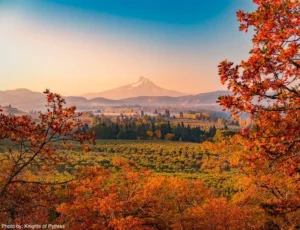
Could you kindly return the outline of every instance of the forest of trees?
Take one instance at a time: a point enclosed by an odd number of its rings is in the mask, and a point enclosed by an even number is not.
[[[207,130],[203,129],[199,126],[195,127],[186,126],[183,122],[180,125],[178,122],[177,126],[171,126],[170,122],[148,123],[144,123],[136,122],[136,120],[129,120],[122,123],[115,123],[111,122],[108,124],[104,122],[96,125],[90,128],[84,127],[81,129],[85,132],[94,132],[96,136],[96,139],[112,139],[135,140],[167,140],[174,141],[197,142],[203,142],[207,140],[212,140],[216,133],[216,128],[214,125],[207,128]],[[225,128],[224,132],[227,136],[236,134],[236,132],[227,130],[225,125],[224,127]]]
[[[211,116],[207,113],[187,114],[188,115],[193,115],[194,119],[201,119],[204,123],[195,124],[192,126],[189,124],[186,125],[183,121],[179,122],[175,125],[174,122],[171,124],[168,110],[166,110],[165,115],[157,116],[152,116],[144,115],[140,117],[129,117],[121,115],[114,118],[96,115],[96,116],[89,112],[85,112],[83,121],[85,121],[84,125],[80,130],[84,132],[94,132],[96,135],[96,139],[110,139],[133,140],[168,140],[173,141],[196,142],[200,143],[206,141],[212,140],[216,133],[217,129],[213,122],[217,123],[224,135],[229,136],[235,135],[236,131],[229,129],[227,124],[238,126],[240,122],[233,121],[227,121],[222,118],[219,118]]]
[[[95,135],[91,132],[81,132],[84,125],[74,107],[66,108],[64,99],[59,95],[46,90],[47,111],[39,114],[38,121],[33,121],[29,116],[10,116],[0,113],[0,144],[7,145],[7,150],[0,154],[0,222],[2,229],[19,224],[30,224],[34,225],[48,223],[60,225],[67,229],[212,229],[300,229],[300,92],[299,88],[300,72],[300,0],[253,0],[258,5],[254,12],[237,11],[237,15],[241,31],[251,30],[253,34],[253,47],[250,51],[249,58],[236,65],[226,60],[219,64],[219,73],[222,83],[232,91],[232,95],[220,97],[219,102],[224,108],[230,110],[236,119],[242,113],[250,114],[253,125],[232,136],[223,136],[217,131],[212,140],[199,144],[205,154],[202,160],[201,170],[213,176],[229,171],[235,172],[232,179],[233,194],[226,196],[209,186],[201,179],[190,179],[177,176],[156,174],[133,161],[115,158],[110,168],[96,166],[74,167],[72,173],[58,171],[58,165],[62,163],[69,164],[74,145],[77,141],[82,149],[82,155],[90,150],[95,142]],[[180,133],[182,140],[188,129],[179,124],[174,133],[170,132],[168,124],[164,124],[164,138],[170,133],[176,135],[176,131]],[[147,127],[142,131],[153,131],[153,137],[162,138],[162,130],[154,125],[154,129]],[[123,129],[126,136],[129,126],[125,126],[113,134],[118,136]]]

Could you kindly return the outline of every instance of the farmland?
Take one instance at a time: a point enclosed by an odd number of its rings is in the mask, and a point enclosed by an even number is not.
[[[91,147],[90,151],[86,152],[83,151],[81,146],[75,144],[69,158],[70,164],[62,164],[58,166],[60,172],[68,171],[71,172],[76,168],[83,166],[101,166],[105,168],[110,168],[112,160],[116,158],[121,158],[133,163],[137,164],[139,168],[148,168],[156,175],[162,175],[171,177],[176,176],[192,179],[202,179],[206,182],[208,186],[215,188],[216,190],[224,195],[228,195],[234,193],[234,190],[231,184],[235,172],[229,170],[218,173],[211,174],[202,168],[202,163],[206,160],[207,156],[202,147],[201,144],[180,142],[160,141],[114,140],[98,140],[95,146]]]

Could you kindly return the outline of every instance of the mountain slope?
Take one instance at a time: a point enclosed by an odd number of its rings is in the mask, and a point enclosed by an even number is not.
[[[219,106],[216,102],[219,96],[227,95],[232,93],[229,91],[217,91],[213,92],[203,93],[200,94],[175,97],[167,96],[142,96],[125,98],[125,99],[116,100],[99,97],[88,99],[84,97],[78,97],[74,96],[64,97],[66,101],[68,106],[74,105],[78,107],[79,110],[85,110],[96,109],[103,106],[130,106],[134,105],[147,106],[189,106],[210,105]],[[44,110],[46,109],[45,105],[46,101],[45,95],[42,93],[35,92],[25,89],[15,89],[17,90],[0,91],[0,106],[6,106],[10,105],[13,107],[20,109],[24,111],[35,110]]]
[[[27,111],[33,108],[37,109],[41,109],[45,107],[45,95],[42,93],[34,92],[30,90],[26,89],[18,89],[14,90],[0,91],[0,105],[2,106],[6,106],[11,105],[14,107]]]
[[[180,104],[184,105],[185,104],[216,104],[219,96],[231,95],[230,94],[232,93],[229,91],[213,91],[215,92],[200,93],[200,94],[188,96],[180,97]]]
[[[101,98],[114,99],[120,99],[136,97],[143,96],[167,96],[176,97],[185,95],[185,94],[175,91],[162,88],[156,85],[152,82],[146,78],[142,77],[140,77],[137,82],[110,90],[98,93],[91,93],[83,95],[85,97],[89,99],[94,98],[103,97]]]
[[[10,106],[6,106],[2,107],[0,106],[1,113],[6,114],[22,115],[26,115],[27,113],[16,108],[14,108]]]
[[[213,92],[203,93],[195,95],[190,95],[177,97],[161,96],[146,96],[136,97],[119,100],[117,101],[122,102],[124,103],[122,104],[128,104],[133,105],[131,104],[148,105],[160,105],[164,106],[169,105],[217,105],[217,101],[219,96],[222,96],[227,95],[232,93],[229,91],[215,91]]]

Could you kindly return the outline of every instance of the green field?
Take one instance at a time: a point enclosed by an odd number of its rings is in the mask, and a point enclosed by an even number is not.
[[[91,151],[85,153],[82,149],[81,146],[75,145],[70,155],[70,164],[68,165],[64,164],[59,166],[59,171],[71,171],[80,166],[92,166],[99,165],[106,168],[110,168],[112,159],[116,157],[122,158],[137,163],[140,167],[150,169],[155,174],[170,176],[178,176],[192,179],[201,178],[208,184],[208,186],[216,188],[216,190],[224,195],[228,195],[234,193],[232,186],[232,178],[235,172],[227,171],[220,173],[211,174],[202,170],[201,167],[205,155],[201,149],[201,144],[195,143],[159,141],[143,141],[105,140],[101,140],[97,141],[96,145],[91,147]]]
[[[115,157],[120,158],[136,163],[141,168],[149,168],[155,175],[176,176],[192,179],[203,179],[209,187],[213,187],[218,192],[224,195],[232,195],[234,192],[232,185],[233,176],[235,175],[234,171],[224,171],[220,173],[215,172],[212,174],[206,171],[201,168],[203,162],[207,156],[203,151],[199,143],[180,142],[151,140],[98,140],[95,145],[90,146],[91,150],[87,152],[84,152],[82,146],[74,142],[72,150],[60,150],[62,154],[68,155],[69,163],[63,162],[58,165],[58,169],[60,173],[68,172],[72,174],[78,168],[84,166],[101,166],[105,168],[111,167],[112,161]],[[7,151],[11,143],[2,140],[0,147],[0,153]]]

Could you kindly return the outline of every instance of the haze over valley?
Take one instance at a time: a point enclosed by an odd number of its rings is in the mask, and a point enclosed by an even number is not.
[[[65,98],[67,103],[71,105],[76,105],[81,110],[89,110],[91,109],[96,110],[103,107],[120,106],[126,107],[127,106],[174,106],[181,106],[185,107],[198,106],[212,106],[221,109],[217,104],[218,96],[228,95],[229,91],[219,91],[196,94],[197,95],[186,95],[183,93],[165,89],[160,87],[145,77],[140,77],[137,82],[107,91],[96,93],[88,93],[81,96],[66,96]],[[0,91],[0,105],[10,105],[25,111],[34,110],[44,110],[45,96],[42,92],[35,92],[28,89],[17,89],[15,90]]]

